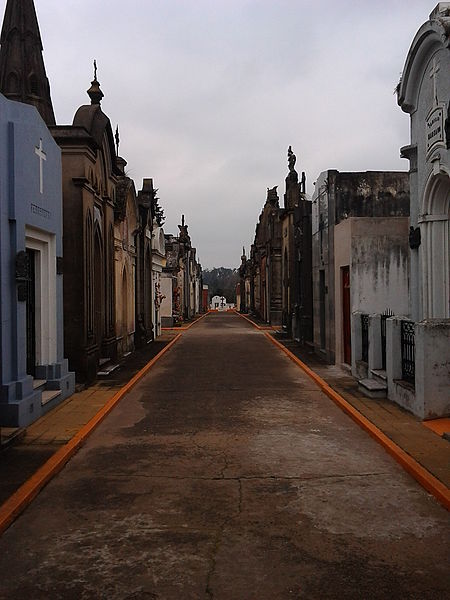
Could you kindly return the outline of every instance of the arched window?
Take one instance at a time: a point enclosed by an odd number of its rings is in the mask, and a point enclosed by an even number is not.
[[[115,255],[114,246],[114,230],[112,225],[110,225],[109,232],[109,262],[108,266],[109,274],[109,318],[110,328],[114,328],[115,307],[114,300],[114,253]]]
[[[39,94],[39,85],[38,80],[35,74],[33,73],[29,75],[28,82],[28,90],[31,95],[38,96]]]
[[[10,72],[7,78],[6,88],[6,92],[10,94],[15,94],[19,93],[19,80],[17,74],[13,72]]]
[[[92,337],[94,334],[94,296],[93,273],[93,263],[94,259],[93,250],[93,225],[90,211],[88,210],[86,218],[86,242],[85,246],[86,248],[85,253],[86,262],[85,260],[86,278],[86,289],[87,311],[88,337]]]

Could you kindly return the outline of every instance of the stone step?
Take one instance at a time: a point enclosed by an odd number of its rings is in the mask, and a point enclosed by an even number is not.
[[[5,449],[16,442],[20,441],[24,437],[26,432],[26,428],[12,428],[0,427],[0,449]]]
[[[98,376],[108,376],[120,366],[119,364],[111,364],[105,366],[99,371],[97,373]]]
[[[99,366],[102,366],[107,363],[111,360],[109,357],[104,357],[99,359]]]
[[[33,379],[33,389],[35,390],[39,388],[44,386],[47,382],[47,380],[39,379]]]
[[[46,390],[42,392],[41,403],[42,407],[43,406],[62,394],[61,390]]]
[[[387,384],[387,374],[385,370],[381,369],[372,369],[371,372],[372,375],[375,380],[381,383]]]
[[[358,389],[365,395],[370,398],[385,398],[387,394],[387,383],[381,383],[373,379],[367,378],[365,379],[358,380]]]

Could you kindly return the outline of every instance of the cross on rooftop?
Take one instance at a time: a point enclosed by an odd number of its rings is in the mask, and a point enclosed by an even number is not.
[[[39,157],[40,163],[40,168],[39,166],[40,174],[40,193],[43,194],[43,161],[46,161],[46,154],[43,150],[42,141],[42,139],[40,139],[39,147],[35,147],[35,154]]]
[[[436,76],[440,69],[440,65],[436,62],[436,58],[433,58],[433,65],[430,71],[430,76],[433,80],[433,101],[436,105],[438,104],[437,91],[437,87]]]

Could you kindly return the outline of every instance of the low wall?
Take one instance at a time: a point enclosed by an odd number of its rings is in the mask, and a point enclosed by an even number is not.
[[[420,321],[415,326],[416,360],[416,395],[423,401],[423,419],[450,416],[450,319],[441,320],[437,319]]]
[[[450,319],[440,320],[436,319],[423,321],[416,323],[414,328],[415,350],[415,385],[408,384],[402,380],[401,351],[401,317],[392,317],[387,320],[387,364],[388,398],[422,419],[429,419],[450,416]]]

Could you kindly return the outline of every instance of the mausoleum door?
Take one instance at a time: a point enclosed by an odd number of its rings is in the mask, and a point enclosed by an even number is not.
[[[151,263],[151,258],[150,251],[147,247],[145,254],[144,284],[144,291],[143,298],[144,304],[143,308],[144,318],[144,324],[146,331],[146,336],[151,331],[152,323],[151,313],[152,301],[151,294],[152,286]]]
[[[450,177],[442,175],[434,177],[427,189],[424,205],[423,215],[419,220],[421,232],[421,243],[420,250],[421,256],[422,282],[423,318],[450,318],[450,264],[449,253],[450,221],[449,217],[450,203]]]
[[[342,276],[342,297],[343,319],[343,349],[344,363],[351,364],[351,313],[350,290],[350,276],[349,267],[347,266],[341,268]]]
[[[122,284],[122,325],[123,347],[124,352],[128,351],[128,295],[129,293],[128,288],[127,275],[126,268],[123,269]]]
[[[320,334],[320,347],[323,351],[326,346],[326,319],[325,310],[326,306],[325,287],[325,272],[323,269],[319,271],[319,312]]]
[[[104,317],[105,313],[104,308],[104,282],[103,255],[100,237],[96,232],[94,242],[94,327],[96,342],[100,349],[100,351],[104,334]]]
[[[35,269],[36,261],[35,251],[30,249],[26,249],[26,253],[28,258],[28,276],[27,287],[26,310],[26,373],[34,377],[36,364],[36,267]]]

